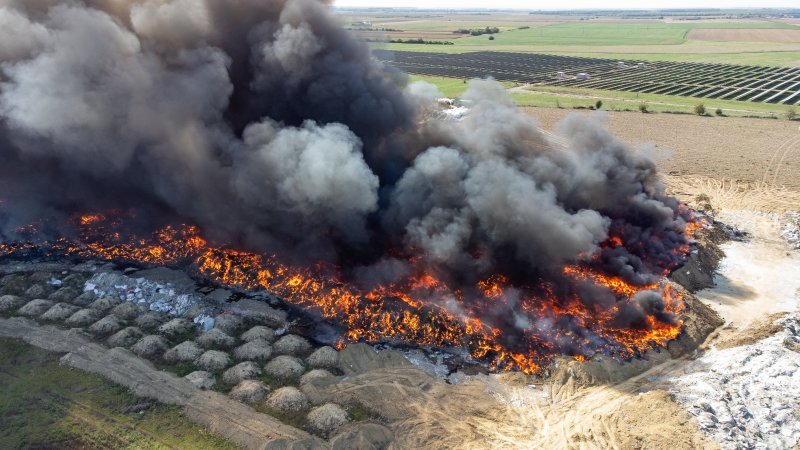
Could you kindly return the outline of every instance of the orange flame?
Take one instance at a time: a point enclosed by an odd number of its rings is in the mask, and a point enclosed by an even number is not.
[[[564,340],[572,341],[577,348],[573,358],[582,362],[598,351],[604,351],[624,359],[656,346],[662,346],[679,335],[682,322],[666,323],[648,316],[646,325],[635,329],[616,326],[614,319],[622,302],[605,309],[589,305],[576,296],[558,297],[553,293],[553,286],[543,283],[538,294],[525,290],[518,306],[530,323],[521,322],[518,326],[530,339],[526,343],[513,342],[507,330],[485,321],[481,308],[504,300],[510,287],[508,278],[498,274],[478,282],[475,288],[484,301],[466,302],[461,292],[450,289],[444,281],[422,270],[393,283],[364,290],[342,280],[337,268],[321,263],[308,267],[285,265],[274,255],[264,255],[211,245],[202,238],[198,227],[185,225],[163,227],[147,239],[121,239],[119,232],[114,231],[115,219],[103,214],[86,214],[77,218],[80,239],[56,241],[0,243],[0,255],[46,247],[54,254],[111,260],[122,260],[159,265],[189,264],[201,276],[226,286],[247,290],[267,290],[296,305],[343,326],[345,339],[337,343],[338,348],[355,341],[377,342],[388,341],[430,346],[467,348],[474,358],[485,360],[494,368],[515,368],[527,373],[539,373],[559,351],[555,343]],[[660,292],[665,305],[664,312],[677,317],[684,309],[683,298],[666,282],[642,286],[633,285],[616,276],[600,273],[587,266],[576,264],[563,267],[563,276],[576,282],[586,282],[605,287],[620,300],[630,298],[643,290]],[[588,330],[585,336],[569,327],[552,327],[545,339],[542,331],[547,325],[566,321]],[[606,245],[619,246],[623,244],[620,238],[610,237]],[[700,228],[691,223],[686,228],[688,235]],[[32,226],[24,231],[31,233],[36,229]]]

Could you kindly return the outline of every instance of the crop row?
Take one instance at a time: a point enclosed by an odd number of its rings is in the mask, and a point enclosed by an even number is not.
[[[648,62],[643,67],[636,61],[626,61],[541,54],[532,54],[497,52],[482,52],[451,54],[376,50],[375,54],[378,59],[390,62],[404,71],[415,74],[461,78],[481,78],[490,76],[498,80],[527,84],[559,85],[586,88],[717,99],[790,104],[794,105],[800,103],[800,68],[669,62]],[[584,73],[588,77],[577,77]]]

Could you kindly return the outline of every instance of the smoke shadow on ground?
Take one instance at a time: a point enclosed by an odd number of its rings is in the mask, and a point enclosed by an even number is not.
[[[751,287],[740,282],[732,280],[723,274],[717,274],[714,280],[717,287],[713,289],[719,294],[715,296],[714,301],[729,306],[733,305],[738,302],[748,300],[752,300],[757,294]]]

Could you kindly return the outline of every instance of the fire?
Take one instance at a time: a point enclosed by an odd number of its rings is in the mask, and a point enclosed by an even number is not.
[[[230,287],[246,290],[267,290],[295,305],[343,327],[344,335],[337,348],[355,341],[404,343],[427,346],[465,348],[476,358],[498,369],[518,369],[527,373],[538,373],[556,356],[569,348],[568,355],[583,362],[599,351],[623,359],[662,345],[680,335],[681,321],[663,321],[648,315],[645,325],[634,328],[620,326],[614,320],[625,301],[645,290],[661,294],[665,314],[678,318],[684,307],[683,298],[666,281],[637,287],[617,276],[595,270],[591,260],[563,267],[562,276],[574,284],[589,283],[607,290],[619,301],[610,308],[599,308],[584,301],[573,291],[556,294],[556,287],[545,280],[533,286],[512,286],[508,278],[499,274],[478,282],[472,294],[450,288],[444,280],[421,268],[394,283],[363,289],[345,280],[337,267],[324,263],[307,266],[286,265],[276,255],[264,255],[210,244],[201,235],[199,228],[189,225],[167,226],[145,238],[122,238],[118,228],[125,218],[119,214],[85,214],[76,218],[77,238],[42,241],[35,238],[36,224],[22,230],[30,239],[0,244],[0,256],[28,251],[45,250],[55,256],[131,261],[148,264],[190,267],[197,275]],[[504,314],[492,317],[493,307],[510,301],[514,297],[513,319]],[[603,246],[624,246],[621,238],[611,236]],[[699,227],[689,223],[686,232],[691,234]]]

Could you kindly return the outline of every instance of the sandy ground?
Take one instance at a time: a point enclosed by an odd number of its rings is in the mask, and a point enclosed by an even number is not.
[[[726,223],[750,232],[751,237],[744,241],[731,241],[721,246],[727,257],[721,262],[716,279],[717,288],[700,292],[698,296],[714,308],[731,325],[737,328],[745,328],[755,320],[778,313],[796,311],[800,306],[800,252],[787,250],[786,244],[780,237],[782,219],[774,215],[751,211],[728,212],[724,211],[718,218]]]
[[[616,136],[637,146],[655,146],[658,151],[657,156],[659,166],[665,174],[687,178],[699,177],[734,183],[761,184],[772,187],[788,187],[800,191],[800,122],[766,119],[703,117],[691,115],[661,114],[645,114],[630,112],[609,112],[609,127]],[[553,131],[557,122],[575,110],[544,108],[526,108],[527,112],[537,118],[545,130]]]
[[[688,39],[710,41],[741,42],[772,42],[793,43],[800,42],[800,30],[780,29],[692,29],[687,36]]]

